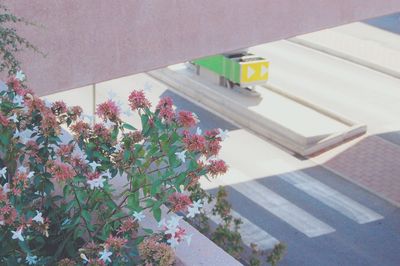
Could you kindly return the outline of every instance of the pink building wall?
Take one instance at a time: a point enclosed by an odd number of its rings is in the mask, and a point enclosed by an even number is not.
[[[23,69],[27,74],[31,86],[40,96],[157,68],[191,59],[246,47],[363,19],[395,12],[400,10],[400,0],[217,0],[67,0],[4,0],[5,4],[16,14],[43,26],[37,27],[22,27],[19,32],[47,54],[46,59],[37,54],[28,53],[21,55],[23,62]]]

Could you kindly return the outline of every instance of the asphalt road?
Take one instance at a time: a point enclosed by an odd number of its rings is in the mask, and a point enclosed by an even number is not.
[[[340,197],[332,197],[332,201],[339,200],[330,204],[336,208],[328,206],[326,201],[321,201],[321,197],[311,192],[312,196],[307,192],[319,189],[307,184],[300,189],[282,178],[282,174],[265,176],[261,178],[249,180],[243,177],[244,182],[228,185],[229,198],[233,205],[234,210],[258,229],[267,233],[274,238],[287,244],[288,251],[281,265],[386,265],[399,265],[400,259],[399,249],[400,245],[399,231],[400,227],[400,210],[387,202],[342,178],[320,166],[312,166],[289,173],[305,175],[356,202],[374,213],[383,217],[381,220],[378,216],[371,218],[377,220],[361,224],[354,220],[342,207],[347,205],[340,201]],[[179,96],[169,89],[164,94],[172,97],[178,108],[192,110],[197,113],[201,121],[200,126],[204,129],[219,127],[231,130],[240,130],[238,127]],[[316,229],[321,235],[310,237],[295,228],[293,224],[303,229],[293,221],[286,221],[287,217],[280,212],[289,204],[287,202],[296,206],[311,216],[305,218],[304,223],[308,223],[308,219],[315,218],[331,228],[333,232]],[[260,203],[254,191],[267,188],[286,200],[273,206]],[[276,155],[276,160],[296,164],[295,160],[299,160],[288,153]],[[237,157],[244,165],[239,166],[251,168],[254,163],[251,159],[246,159],[246,155],[238,151]],[[271,145],[271,149],[264,152],[274,152],[277,148]],[[303,213],[299,213],[297,218],[302,219]],[[236,165],[230,164],[231,168],[236,169]],[[362,212],[354,215],[362,217]],[[309,224],[311,228],[314,224],[312,220]],[[246,191],[246,185],[251,184]],[[245,146],[246,139],[242,139]],[[258,188],[252,187],[255,183]],[[209,191],[215,192],[216,188]],[[269,198],[265,193],[264,198]]]
[[[371,19],[364,21],[366,23],[373,26],[392,32],[398,34],[400,34],[400,13],[396,13],[394,14],[393,14],[381,17]]]

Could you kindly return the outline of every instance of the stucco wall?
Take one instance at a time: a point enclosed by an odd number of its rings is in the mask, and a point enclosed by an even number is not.
[[[5,4],[16,14],[43,26],[37,27],[23,27],[20,32],[47,54],[46,58],[30,53],[22,56],[24,64],[23,70],[27,73],[29,83],[39,94],[43,95],[131,74],[146,71],[182,61],[280,39],[329,27],[380,15],[391,13],[400,10],[400,0],[218,0],[83,0],[5,0]]]

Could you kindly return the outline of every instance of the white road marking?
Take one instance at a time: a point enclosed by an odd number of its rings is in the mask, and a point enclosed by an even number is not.
[[[231,185],[234,189],[263,208],[287,223],[296,229],[309,237],[315,237],[334,232],[336,230],[295,205],[271,190],[259,183],[251,180],[245,181],[246,179],[240,171],[231,168],[228,174],[234,178],[243,180],[245,182]]]
[[[360,224],[364,224],[378,220],[383,219],[383,216],[364,206],[335,190],[304,173],[299,171],[281,174],[279,177],[299,189],[337,211]]]
[[[256,225],[232,209],[231,210],[231,215],[235,218],[241,219],[242,223],[238,231],[241,235],[244,244],[248,246],[252,243],[256,244],[260,250],[268,250],[273,249],[274,246],[280,242],[267,232]],[[214,223],[218,224],[222,222],[222,219],[218,216],[212,215],[211,210],[214,205],[212,203],[205,207],[210,216],[208,216]]]

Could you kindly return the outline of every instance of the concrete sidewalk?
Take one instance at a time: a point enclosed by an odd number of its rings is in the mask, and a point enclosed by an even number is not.
[[[361,138],[316,157],[312,158],[313,161],[322,165],[332,171],[383,198],[397,206],[400,206],[400,146],[391,143],[377,136],[366,136]]]
[[[395,77],[400,78],[400,35],[395,34],[369,25],[361,22],[357,22],[342,26],[316,32],[298,36],[288,40],[329,54],[358,64]]]

